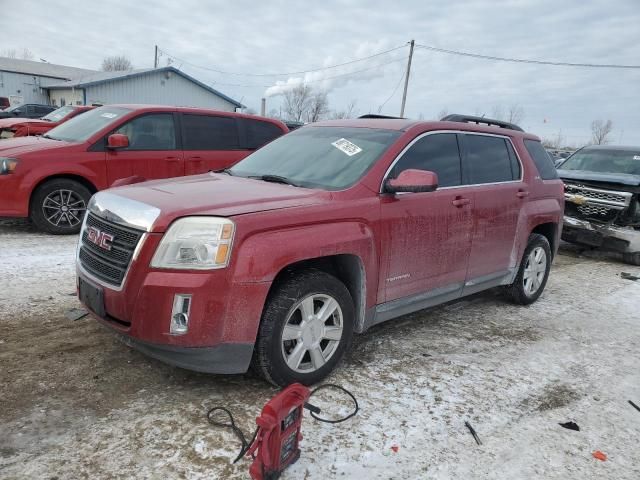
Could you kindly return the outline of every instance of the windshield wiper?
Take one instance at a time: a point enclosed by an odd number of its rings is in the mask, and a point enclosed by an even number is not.
[[[231,176],[235,175],[231,172],[230,168],[225,168],[218,170],[212,172],[215,173],[225,173]]]
[[[44,138],[51,139],[56,141],[60,141],[60,139],[55,137],[53,137],[48,134],[45,134],[41,136]]]
[[[282,176],[266,174],[267,175],[255,176],[251,176],[248,178],[253,178],[268,182],[285,184],[298,187],[299,185],[287,178]]]

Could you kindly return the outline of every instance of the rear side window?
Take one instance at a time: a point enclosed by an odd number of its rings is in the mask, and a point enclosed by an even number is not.
[[[241,119],[245,129],[246,139],[246,147],[250,149],[255,149],[259,148],[280,136],[284,133],[283,130],[273,123],[248,119]]]
[[[444,133],[428,135],[420,139],[407,150],[392,169],[389,178],[396,178],[403,171],[409,169],[417,169],[435,172],[438,176],[438,183],[439,187],[457,186],[461,184],[461,164],[460,153],[457,138],[455,134]]]
[[[231,150],[240,148],[238,130],[238,126],[235,118],[229,117],[188,114],[182,114],[183,140],[183,146],[184,150]]]
[[[504,138],[479,135],[465,135],[465,142],[468,176],[468,183],[473,185],[477,184],[496,183],[510,181],[519,178],[513,171],[511,158],[507,147],[507,143]]]
[[[542,179],[545,180],[557,179],[558,177],[557,172],[552,160],[542,145],[539,141],[525,139],[524,142],[526,149],[533,160]]]

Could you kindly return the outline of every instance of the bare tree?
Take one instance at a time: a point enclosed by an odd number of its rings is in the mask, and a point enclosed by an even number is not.
[[[0,52],[0,56],[15,59],[34,60],[34,55],[28,48],[24,48],[20,50],[13,48],[5,49]]]
[[[306,117],[311,103],[312,91],[311,87],[305,84],[302,84],[284,92],[284,111],[287,118],[289,120],[300,122]]]
[[[600,145],[609,143],[608,137],[611,132],[613,128],[613,124],[611,120],[604,121],[599,119],[600,120],[595,120],[591,123],[592,139],[592,143],[596,145]]]
[[[280,119],[280,115],[278,111],[275,108],[271,108],[267,114],[268,117],[273,118]]]
[[[543,145],[548,148],[559,149],[563,147],[565,143],[565,139],[564,136],[560,130],[557,135],[553,137],[549,138],[545,138],[543,142]]]
[[[439,120],[445,117],[449,114],[448,110],[446,107],[439,111],[436,119]]]
[[[102,71],[124,71],[132,69],[132,64],[130,60],[124,55],[118,56],[112,56],[104,58],[102,64]]]
[[[344,119],[355,118],[358,114],[358,110],[356,107],[356,100],[351,100],[347,105],[345,109],[340,111],[336,110],[331,113],[330,118],[333,119]]]
[[[492,118],[497,120],[504,121],[515,124],[521,123],[524,118],[524,110],[520,105],[514,104],[505,109],[503,106],[499,105],[494,106],[492,110]]]
[[[329,103],[328,102],[327,93],[323,91],[318,91],[320,92],[313,93],[310,99],[309,106],[306,116],[306,119],[309,123],[318,121],[325,117],[325,116],[329,111],[328,107]]]

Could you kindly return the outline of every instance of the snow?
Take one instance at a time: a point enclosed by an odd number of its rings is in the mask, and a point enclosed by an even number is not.
[[[348,478],[387,479],[502,479],[525,478],[564,479],[640,479],[640,452],[637,447],[640,414],[627,403],[629,399],[640,405],[640,282],[621,279],[620,271],[640,274],[640,268],[620,263],[615,256],[595,254],[578,256],[575,248],[563,247],[544,295],[534,306],[512,306],[493,290],[455,304],[417,313],[377,326],[356,339],[346,359],[327,382],[340,384],[354,393],[361,407],[357,416],[340,425],[318,423],[305,414],[301,459],[283,474],[284,479],[325,479]],[[75,297],[74,259],[76,237],[44,236],[20,224],[0,226],[0,383],[3,407],[0,411],[0,478],[140,478],[233,479],[248,478],[249,459],[231,464],[241,445],[230,431],[213,428],[204,417],[209,407],[222,404],[233,412],[240,427],[250,436],[261,407],[276,391],[253,376],[211,376],[172,368],[128,349],[89,317],[76,321],[67,320],[63,312],[79,306]],[[330,416],[347,413],[352,405],[337,392],[323,391],[314,400]],[[463,422],[470,421],[483,443],[478,447]],[[573,419],[582,431],[568,431],[557,424]],[[591,457],[596,449],[608,454],[605,463]]]

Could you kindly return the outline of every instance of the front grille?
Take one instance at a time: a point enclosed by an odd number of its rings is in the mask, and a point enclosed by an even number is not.
[[[610,213],[612,209],[605,206],[601,206],[591,205],[588,204],[577,207],[577,210],[581,213],[586,216],[602,215],[602,216],[606,215]]]
[[[623,208],[629,205],[632,194],[628,192],[618,192],[593,188],[578,184],[565,183],[565,190],[568,194],[584,196],[587,200],[594,200],[598,203],[605,203],[619,208]]]
[[[101,218],[92,213],[88,213],[85,229],[83,229],[79,254],[79,262],[85,270],[96,278],[116,287],[121,285],[136,248],[144,232],[139,230],[119,225]],[[88,240],[87,227],[93,227],[101,232],[112,235],[111,249],[107,250]]]

